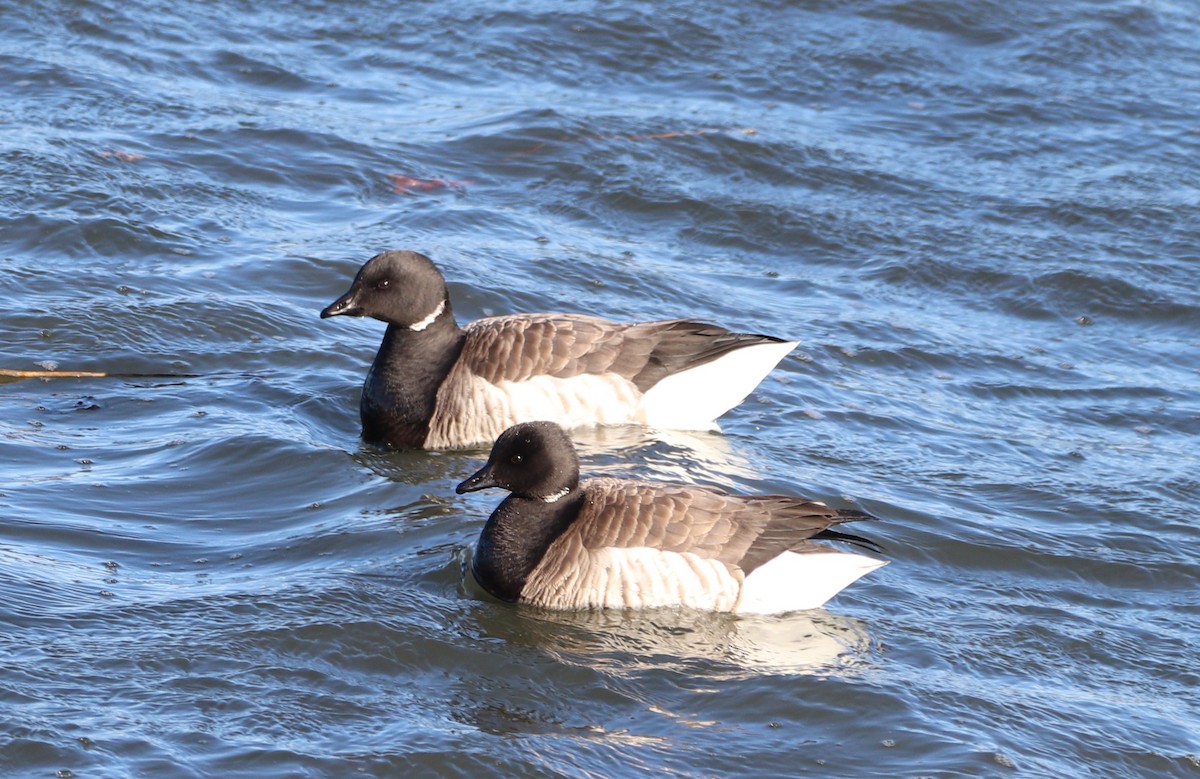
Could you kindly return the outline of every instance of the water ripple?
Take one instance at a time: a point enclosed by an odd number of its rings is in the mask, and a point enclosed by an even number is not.
[[[1200,747],[1195,730],[1195,438],[1200,429],[1196,352],[1197,126],[1189,95],[1200,71],[1195,14],[1172,4],[906,2],[504,6],[303,3],[301,7],[49,1],[6,5],[0,55],[0,293],[6,302],[0,368],[106,371],[109,377],[0,382],[0,697],[0,769],[9,774],[256,776],[373,774],[712,775],[1195,775]],[[890,564],[812,614],[756,620],[684,612],[553,615],[496,604],[464,578],[464,567],[493,499],[461,498],[452,489],[487,452],[381,452],[358,441],[357,395],[383,326],[317,318],[366,258],[384,248],[418,248],[444,266],[460,317],[559,309],[629,319],[688,315],[803,343],[714,433],[674,436],[621,427],[578,435],[584,471],[806,495],[874,512]]]

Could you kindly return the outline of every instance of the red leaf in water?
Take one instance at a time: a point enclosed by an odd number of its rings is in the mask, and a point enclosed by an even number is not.
[[[399,174],[389,174],[389,178],[392,182],[395,194],[410,194],[414,192],[424,192],[444,188],[461,188],[472,182],[467,180],[461,181],[434,179],[421,179]]]
[[[135,162],[145,159],[145,155],[112,149],[99,152],[99,155],[104,158],[115,158],[124,162]]]

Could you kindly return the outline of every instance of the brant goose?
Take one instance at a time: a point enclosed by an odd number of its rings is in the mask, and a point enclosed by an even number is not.
[[[743,400],[797,343],[763,335],[734,333],[713,325],[683,319],[621,324],[590,316],[562,314],[525,314],[485,318],[461,328],[455,320],[443,275],[428,257],[412,251],[386,251],[371,258],[359,271],[348,292],[322,311],[321,318],[343,315],[373,317],[389,324],[365,381],[360,404],[364,440],[400,448],[438,449],[488,444],[510,425],[535,419],[549,419],[569,427],[599,424],[639,423],[663,429],[712,429],[716,418]]]
[[[842,541],[875,553],[882,551],[874,541],[832,528],[845,522],[875,519],[867,514],[784,495],[732,495],[701,487],[601,478],[580,481],[576,450],[563,429],[552,422],[519,423],[499,436],[484,467],[455,488],[459,494],[495,486],[511,492],[487,520],[472,559],[471,572],[482,587],[499,599],[559,609],[685,607],[746,613],[773,613],[816,608],[857,579],[887,562],[862,555],[839,551],[813,541]]]

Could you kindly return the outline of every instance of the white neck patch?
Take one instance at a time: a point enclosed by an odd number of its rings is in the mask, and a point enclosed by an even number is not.
[[[539,499],[547,503],[554,503],[570,493],[570,487],[566,487],[561,490],[548,496],[542,497]]]
[[[443,300],[434,310],[433,312],[423,319],[409,326],[409,329],[413,331],[422,331],[430,326],[442,314],[445,309],[445,301]]]

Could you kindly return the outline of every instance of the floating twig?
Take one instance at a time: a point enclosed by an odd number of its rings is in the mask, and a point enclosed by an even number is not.
[[[49,379],[54,378],[109,378],[132,379],[161,378],[198,378],[199,374],[161,373],[115,373],[92,371],[47,370],[28,370],[6,369],[0,368],[0,378],[24,379],[35,378]]]
[[[0,376],[12,378],[84,378],[105,377],[110,375],[104,372],[82,371],[35,370],[34,370],[0,369]]]

